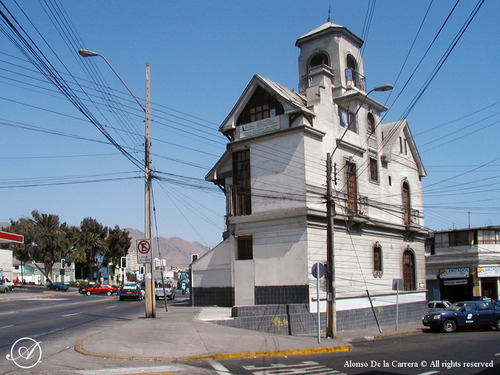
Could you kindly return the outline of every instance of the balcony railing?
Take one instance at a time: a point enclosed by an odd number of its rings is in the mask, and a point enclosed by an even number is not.
[[[365,77],[356,71],[350,68],[346,68],[345,71],[347,86],[353,86],[363,91],[365,91]]]
[[[347,215],[352,216],[359,216],[368,217],[368,197],[363,196],[357,195],[347,196],[346,204],[347,203],[346,207]]]

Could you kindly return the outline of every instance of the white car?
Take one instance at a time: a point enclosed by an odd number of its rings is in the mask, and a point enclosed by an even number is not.
[[[428,304],[428,308],[429,308],[428,312],[432,312],[441,311],[445,310],[452,305],[452,303],[446,300],[437,300],[433,301],[429,301]]]
[[[164,299],[165,297],[171,300],[175,300],[175,292],[170,282],[164,282],[164,286],[161,281],[155,281],[155,297],[156,299],[160,299],[160,298]]]

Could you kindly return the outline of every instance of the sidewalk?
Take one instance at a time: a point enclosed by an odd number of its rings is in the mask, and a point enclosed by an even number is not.
[[[320,344],[316,335],[289,336],[220,326],[204,320],[229,319],[229,308],[208,308],[181,306],[170,306],[168,313],[158,307],[156,318],[152,319],[138,318],[118,326],[113,327],[82,339],[77,342],[75,350],[82,354],[95,357],[128,360],[183,361],[209,359],[223,359],[271,356],[286,356],[345,351],[349,351],[351,347],[350,342],[374,339],[390,335],[420,332],[421,328],[414,326],[400,326],[398,332],[391,330],[381,334],[376,327],[370,330],[339,332],[336,339],[320,338]]]

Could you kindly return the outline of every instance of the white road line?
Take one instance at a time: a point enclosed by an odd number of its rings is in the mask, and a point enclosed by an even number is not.
[[[209,363],[216,372],[217,374],[221,375],[225,375],[230,374],[229,370],[224,366],[218,362],[214,360],[210,360]]]
[[[500,353],[496,353],[495,356],[500,356]]]
[[[116,308],[118,306],[115,305],[110,306],[106,307],[106,309]]]
[[[420,373],[416,375],[430,375],[437,374],[440,372],[438,371],[429,371],[431,372]]]
[[[3,329],[12,327],[15,325],[10,324],[12,325],[8,325],[0,327],[0,329]]]
[[[67,317],[81,314],[79,313],[75,312],[77,313],[70,313],[60,316],[63,317]]]
[[[138,374],[146,372],[149,373],[165,373],[184,372],[185,369],[183,367],[176,365],[164,365],[166,366],[145,367],[115,368],[105,369],[83,370],[77,370],[72,372],[76,374],[87,375],[111,375],[134,374]]]

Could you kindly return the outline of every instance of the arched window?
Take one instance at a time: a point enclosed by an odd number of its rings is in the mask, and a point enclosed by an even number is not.
[[[364,77],[359,73],[358,69],[358,65],[356,60],[350,53],[348,56],[347,54],[346,65],[347,65],[346,72],[346,78],[348,82],[352,82],[352,84],[356,87],[362,90],[364,90]]]
[[[403,221],[405,225],[410,225],[411,221],[411,208],[410,193],[410,189],[409,185],[407,181],[404,181],[402,187],[402,201],[403,217]]]
[[[378,277],[381,278],[383,274],[383,265],[382,248],[378,242],[374,245],[373,250],[373,273],[374,277]]]
[[[403,272],[404,290],[407,291],[412,290],[416,290],[415,275],[415,259],[414,254],[412,250],[408,248],[403,255]]]
[[[241,125],[276,116],[282,115],[284,112],[284,108],[280,102],[260,86],[258,86],[251,98],[239,116],[237,121],[237,125]]]
[[[322,52],[316,54],[311,57],[309,64],[309,73],[315,66],[325,65],[329,66],[329,57],[326,53]]]

